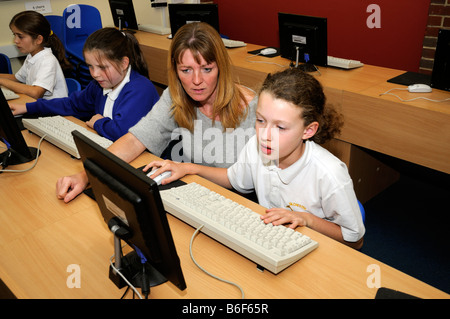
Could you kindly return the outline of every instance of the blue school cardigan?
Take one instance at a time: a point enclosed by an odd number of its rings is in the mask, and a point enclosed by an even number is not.
[[[113,119],[105,118],[96,121],[94,128],[100,135],[114,141],[123,135],[152,109],[153,105],[159,100],[159,95],[151,81],[133,69],[130,74],[130,80],[122,89],[114,104],[113,111]],[[47,100],[39,99],[35,102],[26,104],[28,114],[37,114],[41,116],[57,115],[68,116],[73,116],[85,120],[90,118],[96,114],[103,114],[107,96],[103,94],[103,89],[96,80],[92,80],[85,89],[73,93],[70,97]]]

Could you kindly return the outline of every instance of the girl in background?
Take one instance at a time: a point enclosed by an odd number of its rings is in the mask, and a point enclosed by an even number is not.
[[[40,13],[33,11],[24,11],[15,15],[12,19],[9,26],[14,36],[14,42],[16,46],[21,53],[27,54],[26,58],[22,66],[16,74],[0,74],[0,85],[5,87],[17,93],[25,94],[36,99],[40,98],[49,99],[64,97],[68,97],[68,92],[63,69],[68,70],[71,66],[65,56],[65,50],[63,45],[59,39],[53,32],[47,19]]]
[[[126,133],[130,127],[135,124],[150,111],[153,105],[160,99],[156,89],[148,77],[148,69],[136,38],[130,33],[121,32],[114,28],[103,28],[92,33],[87,39],[83,49],[83,53],[93,79],[83,91],[75,92],[66,98],[47,100],[39,100],[35,102],[25,104],[9,103],[12,110],[15,115],[26,113],[44,116],[53,115],[72,116],[87,120],[87,125],[95,130],[102,136],[114,141]]]

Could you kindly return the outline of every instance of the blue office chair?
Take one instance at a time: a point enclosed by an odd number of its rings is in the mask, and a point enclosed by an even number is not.
[[[60,39],[63,44],[64,42],[64,34],[63,30],[64,26],[64,21],[62,16],[54,15],[45,15],[46,18],[50,24],[52,30],[55,35]]]
[[[8,56],[2,53],[0,53],[0,73],[7,74],[12,74],[12,69],[10,60]]]
[[[63,12],[63,41],[67,54],[72,56],[81,61],[84,61],[82,50],[85,42],[88,36],[95,31],[102,28],[101,16],[99,10],[93,6],[81,4],[75,4],[67,7]]]
[[[76,79],[70,78],[66,78],[66,82],[68,89],[68,95],[70,96],[73,92],[82,90],[81,89],[81,85]]]
[[[365,210],[361,202],[358,200],[359,207],[361,212],[363,223],[365,223]]]

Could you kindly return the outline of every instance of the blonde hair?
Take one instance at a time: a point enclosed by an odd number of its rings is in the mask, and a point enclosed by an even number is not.
[[[216,92],[216,98],[213,106],[212,121],[218,116],[224,129],[229,128],[236,128],[247,115],[247,108],[241,105],[241,101],[245,101],[245,105],[248,104],[244,95],[234,81],[234,76],[230,59],[222,40],[216,30],[208,24],[200,22],[187,24],[180,28],[173,38],[169,52],[168,67],[168,71],[169,88],[173,103],[172,108],[172,113],[176,122],[179,126],[187,129],[193,132],[194,122],[196,115],[195,109],[199,105],[185,91],[177,75],[177,64],[181,62],[181,59],[185,51],[190,50],[198,64],[201,56],[208,64],[216,62],[219,71]]]

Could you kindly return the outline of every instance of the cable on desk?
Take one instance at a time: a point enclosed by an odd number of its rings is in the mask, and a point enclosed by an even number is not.
[[[391,93],[391,91],[396,90],[409,90],[406,88],[394,88],[382,93],[379,94],[380,96],[385,95],[390,95],[394,96],[403,102],[408,102],[420,99],[428,100],[429,101],[438,103],[448,101],[450,101],[450,98],[449,98],[442,100],[436,100],[424,97],[418,97],[410,99],[405,100],[398,96],[398,95]]]
[[[140,299],[144,299],[138,291],[127,279],[120,271],[120,270],[115,267],[113,262],[111,261],[114,259],[115,255],[112,255],[110,258],[110,264],[114,271],[119,274],[128,286],[132,289],[134,293],[136,293],[139,298]]]
[[[192,251],[192,247],[193,241],[196,236],[204,225],[200,225],[195,231],[191,238],[190,244],[189,247],[190,255],[192,260],[197,267],[208,275],[220,281],[227,283],[236,287],[241,291],[242,299],[244,299],[244,292],[242,288],[237,284],[227,280],[221,278],[212,274],[200,266],[196,261],[193,255]]]
[[[0,172],[1,173],[5,172],[16,173],[21,173],[26,172],[34,168],[36,165],[37,164],[40,152],[40,147],[42,142],[46,136],[46,134],[44,134],[41,138],[38,144],[37,148],[37,152],[36,157],[32,166],[26,169],[20,170],[1,169]]]

